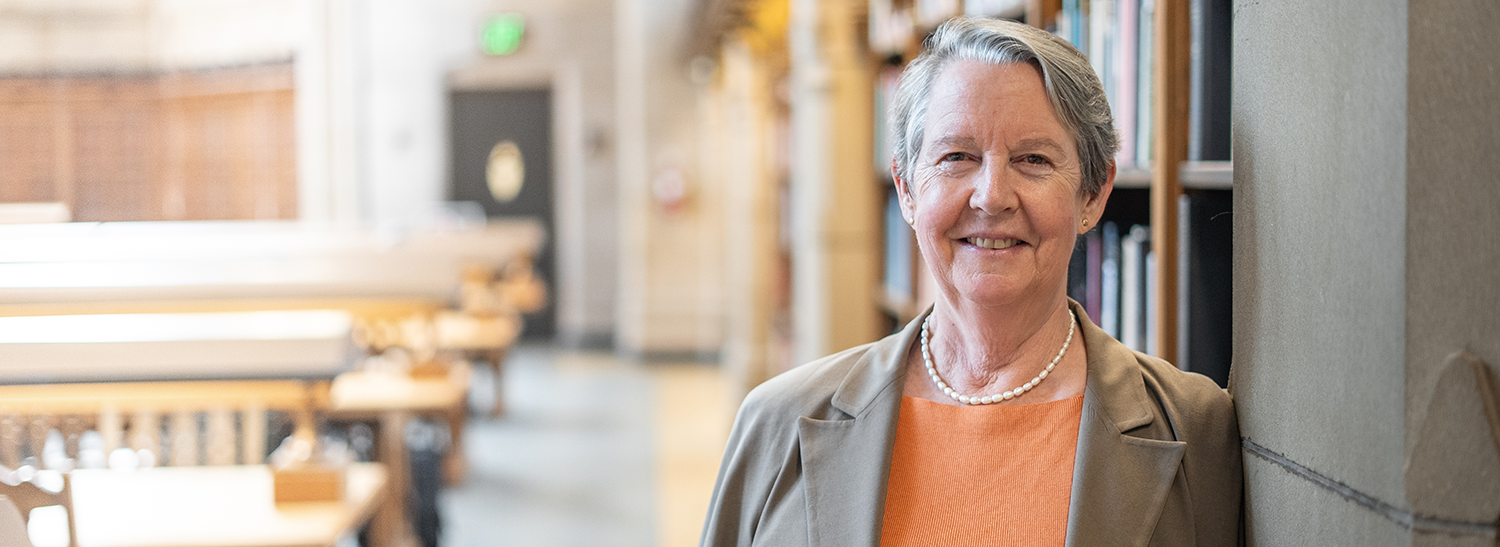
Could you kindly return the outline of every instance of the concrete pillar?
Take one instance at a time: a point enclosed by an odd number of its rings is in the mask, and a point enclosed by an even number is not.
[[[1494,181],[1500,165],[1500,111],[1491,98],[1500,81],[1484,31],[1500,23],[1500,9],[1488,2],[1381,1],[1302,3],[1236,2],[1233,117],[1235,169],[1234,363],[1231,382],[1245,439],[1249,537],[1251,545],[1493,545],[1500,512],[1500,425],[1485,418],[1500,402],[1486,391],[1500,358],[1500,248],[1494,241],[1500,230],[1500,188]],[[1465,349],[1489,366],[1489,380],[1452,354]]]
[[[618,251],[619,260],[615,339],[616,349],[624,354],[651,357],[681,357],[717,351],[721,343],[722,315],[714,316],[716,307],[706,300],[718,296],[718,279],[703,274],[704,265],[718,260],[723,223],[704,208],[714,191],[703,187],[695,155],[700,152],[695,117],[697,90],[690,80],[683,47],[694,2],[687,0],[616,0],[616,11],[617,169],[619,198]]]
[[[791,219],[794,362],[801,363],[878,338],[881,334],[875,301],[880,234],[878,198],[882,190],[873,172],[873,86],[861,23],[866,17],[860,0],[792,0],[788,30],[791,83]]]
[[[776,77],[769,65],[770,46],[745,33],[726,39],[720,57],[719,103],[722,109],[722,160],[720,169],[725,189],[725,216],[726,330],[723,364],[733,383],[747,390],[773,375],[769,350],[772,315],[775,303],[778,215],[777,207],[779,184],[776,165],[777,114],[773,92]]]
[[[1416,522],[1413,545],[1495,545],[1500,512],[1500,394],[1500,263],[1500,129],[1500,106],[1494,99],[1500,87],[1500,49],[1493,42],[1493,29],[1500,24],[1500,3],[1475,0],[1453,1],[1411,0],[1408,7],[1407,149],[1406,154],[1406,433],[1405,495],[1414,513],[1457,523],[1483,523],[1487,528],[1454,529],[1445,523]],[[1462,361],[1450,361],[1450,355],[1463,349],[1488,365],[1487,391]]]

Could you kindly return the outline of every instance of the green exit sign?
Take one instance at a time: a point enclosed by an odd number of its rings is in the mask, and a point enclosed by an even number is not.
[[[522,43],[525,31],[525,18],[517,13],[507,13],[494,16],[488,20],[483,29],[481,40],[482,49],[487,55],[503,56],[515,53]]]

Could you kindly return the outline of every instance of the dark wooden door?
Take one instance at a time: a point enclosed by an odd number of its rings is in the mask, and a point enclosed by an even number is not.
[[[489,218],[508,218],[527,217],[537,219],[548,233],[535,264],[536,272],[547,284],[550,295],[545,309],[526,317],[526,327],[522,337],[530,339],[551,339],[555,334],[556,277],[555,273],[553,184],[551,158],[552,117],[550,91],[546,89],[530,90],[484,91],[455,91],[451,93],[452,177],[449,190],[450,200],[472,201],[481,205]],[[501,201],[494,196],[488,176],[492,156],[498,145],[504,149],[519,150],[524,176],[519,190],[512,199]]]

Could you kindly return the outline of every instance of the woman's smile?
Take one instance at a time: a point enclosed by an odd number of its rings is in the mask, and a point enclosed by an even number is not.
[[[1024,244],[1022,241],[1012,238],[995,238],[995,239],[979,237],[963,238],[964,242],[977,247],[993,250],[1002,250],[1011,248],[1017,245]]]

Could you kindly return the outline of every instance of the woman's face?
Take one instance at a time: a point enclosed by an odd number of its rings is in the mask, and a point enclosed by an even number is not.
[[[1113,184],[1114,168],[1109,168],[1109,182],[1093,197],[1080,192],[1081,170],[1075,142],[1055,117],[1038,70],[1028,64],[994,64],[959,59],[948,64],[933,82],[925,121],[924,138],[910,181],[899,180],[902,211],[913,223],[920,250],[940,288],[949,299],[964,299],[983,306],[1014,304],[1025,300],[1042,301],[1061,295],[1066,289],[1066,273],[1076,236],[1096,223]]]

